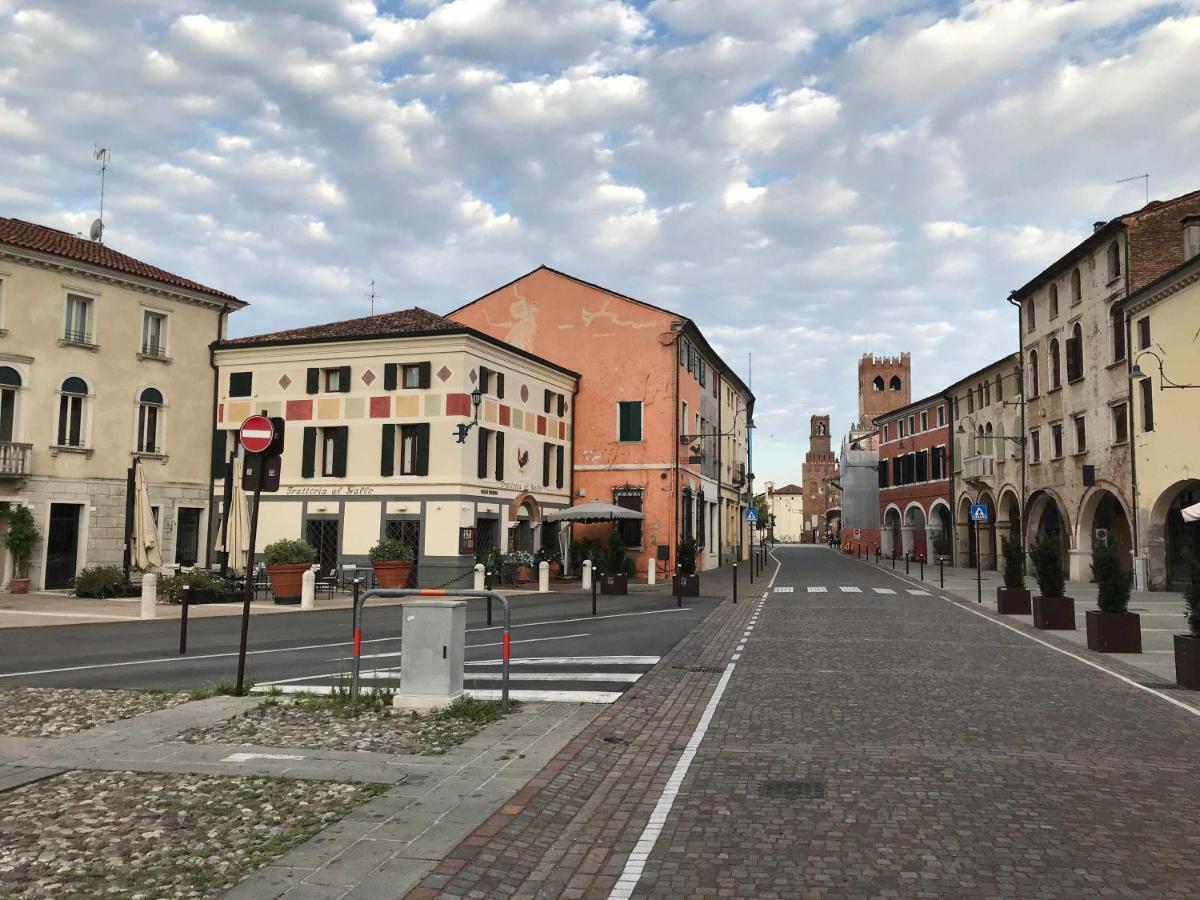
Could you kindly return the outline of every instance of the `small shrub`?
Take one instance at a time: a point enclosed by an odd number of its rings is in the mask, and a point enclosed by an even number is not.
[[[1184,592],[1185,610],[1186,619],[1190,633],[1195,637],[1200,638],[1200,560],[1193,555],[1188,560],[1190,571],[1189,582]]]
[[[1020,538],[1015,536],[1002,538],[1002,550],[1004,561],[1004,580],[1006,588],[1012,590],[1024,588],[1025,565],[1025,557]]]
[[[266,566],[301,564],[311,564],[316,561],[316,550],[309,544],[300,540],[281,540],[268,545],[263,552],[263,558]]]
[[[529,567],[533,567],[535,563],[534,556],[527,551],[517,550],[506,554],[503,560],[506,567],[518,567],[522,566]]]
[[[690,537],[681,540],[677,547],[677,563],[679,567],[680,574],[685,575],[692,575],[696,573],[696,559],[697,547],[695,539]]]
[[[413,562],[413,553],[410,547],[399,540],[384,538],[369,550],[368,556],[371,562]]]
[[[590,559],[594,562],[602,559],[600,542],[594,539],[587,538],[577,541],[572,541],[569,547],[569,552],[573,569],[578,572],[584,561]]]
[[[1111,539],[1107,538],[1102,541],[1094,539],[1092,549],[1092,567],[1093,575],[1098,585],[1097,605],[1102,612],[1111,613],[1125,612],[1128,606],[1132,576],[1121,569],[1119,555]]]
[[[83,570],[76,576],[74,584],[76,596],[85,598],[104,599],[128,596],[129,586],[122,568],[117,566],[99,566]]]
[[[625,571],[625,549],[622,536],[615,522],[611,529],[604,561],[604,572],[609,573],[620,573]]]
[[[440,709],[433,715],[440,719],[464,719],[483,724],[490,724],[500,719],[503,715],[500,704],[496,702],[479,700],[463,696],[458,698],[447,706]],[[510,712],[516,709],[518,705],[514,700],[510,705]]]
[[[540,563],[544,561],[548,563],[561,563],[561,554],[556,550],[547,546],[542,546],[535,554],[536,561]]]
[[[226,581],[219,576],[199,570],[162,579],[158,585],[158,596],[170,603],[181,603],[184,585],[190,587],[194,593],[201,590],[210,590],[218,594],[223,594],[226,589]]]
[[[623,573],[629,578],[636,578],[637,574],[637,565],[634,559],[627,556],[624,561],[624,568]]]
[[[8,528],[5,538],[5,544],[13,558],[14,568],[13,577],[22,578],[27,577],[33,549],[40,536],[29,508],[25,506],[17,506],[8,512]]]
[[[1062,572],[1060,551],[1057,536],[1047,533],[1041,533],[1031,546],[1030,553],[1041,596],[1052,598],[1061,598],[1064,592],[1064,580]]]

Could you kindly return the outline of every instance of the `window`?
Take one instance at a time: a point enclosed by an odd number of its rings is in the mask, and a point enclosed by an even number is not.
[[[985,381],[982,388],[983,398],[982,402],[985,407],[991,404],[991,391],[990,382]]]
[[[1125,325],[1122,312],[1118,306],[1114,305],[1110,311],[1110,325],[1112,333],[1112,359],[1113,363],[1126,359]]]
[[[1061,387],[1061,366],[1058,340],[1055,338],[1050,340],[1048,349],[1049,357],[1050,385],[1050,390],[1055,390]]]
[[[946,477],[945,461],[946,453],[946,448],[940,445],[932,449],[931,458],[931,478],[934,480],[939,480]]]
[[[1074,433],[1075,439],[1075,453],[1082,453],[1087,450],[1086,433],[1086,423],[1085,416],[1081,415],[1073,418]]]
[[[1039,396],[1039,381],[1038,358],[1037,350],[1035,349],[1030,351],[1029,358],[1029,395],[1031,398]]]
[[[642,401],[618,401],[618,442],[640,442],[642,438]]]
[[[1121,258],[1119,244],[1114,240],[1109,246],[1107,252],[1107,262],[1108,278],[1110,281],[1118,278],[1121,274]]]
[[[706,365],[704,360],[702,357],[698,357],[698,364],[697,375],[699,383],[702,387],[707,385],[706,376]]]
[[[1002,375],[997,374],[995,381],[995,394],[997,402],[1003,402],[1003,394]]]
[[[1049,290],[1049,318],[1052,320],[1058,317],[1059,307],[1058,289],[1056,284],[1051,284]]]
[[[402,370],[402,384],[405,389],[417,389],[421,387],[421,367],[417,364],[405,364]]]
[[[882,376],[876,376],[873,382],[872,386],[874,392],[883,392],[884,388],[884,381]]]
[[[901,439],[906,436],[905,425],[905,420],[902,418],[897,420],[898,426],[898,435]]]
[[[1030,457],[1032,463],[1040,463],[1041,459],[1040,436],[1040,431],[1033,428],[1030,432]]]
[[[681,338],[678,342],[679,360],[680,366],[687,366],[690,353],[690,347],[688,341]]]
[[[624,546],[628,548],[642,548],[642,520],[618,520],[617,527]],[[641,490],[630,488],[614,489],[614,505],[639,512],[643,511],[643,498]]]
[[[1081,325],[1077,322],[1072,329],[1072,337],[1066,342],[1067,368],[1067,375],[1069,383],[1083,378],[1083,338]]]
[[[67,294],[66,313],[64,332],[64,340],[71,342],[88,344],[92,343],[91,318],[91,298],[72,294]]]
[[[1147,377],[1140,380],[1139,383],[1142,403],[1143,417],[1143,432],[1152,432],[1154,428],[1153,399],[1153,390],[1152,379]]]
[[[167,355],[166,346],[166,334],[167,316],[161,313],[146,310],[143,316],[141,354],[164,359]]]
[[[945,423],[945,409],[944,405],[938,405],[936,413],[937,427],[944,427]]]
[[[344,477],[346,473],[348,427],[329,427],[321,429],[321,475],[327,477]]]
[[[982,452],[986,455],[995,456],[995,442],[993,438],[993,427],[992,423],[987,423],[984,430],[985,438],[983,444],[983,448]]]
[[[306,389],[307,394],[319,394],[323,389],[328,392],[349,392],[351,371],[349,366],[331,368],[307,368]]]
[[[188,567],[195,566],[198,560],[198,555],[200,532],[201,509],[193,507],[178,507],[176,514],[177,521],[175,553],[175,562],[182,567]]]
[[[968,388],[966,395],[967,401],[968,413],[973,413],[975,409],[974,391]]]
[[[893,376],[890,380],[889,387],[891,391],[897,391],[897,392],[901,390],[901,380],[898,376]]]
[[[61,383],[60,394],[57,445],[67,447],[84,447],[84,411],[88,396],[88,385],[79,377],[69,377]]]
[[[1024,314],[1026,325],[1026,333],[1035,331],[1036,323],[1036,316],[1033,298],[1029,298],[1024,305]]]
[[[921,411],[920,417],[921,431],[923,432],[929,430],[929,416],[928,411]]]
[[[688,403],[684,400],[682,403],[681,419],[679,428],[681,434],[687,434],[688,432],[689,419],[688,410]]]
[[[917,434],[915,426],[916,420],[915,415],[908,415],[908,428],[909,434]]]
[[[1189,260],[1200,254],[1200,217],[1190,216],[1184,218],[1183,225],[1184,259]]]
[[[229,376],[229,389],[228,393],[230,397],[248,397],[252,395],[252,391],[253,377],[251,372],[231,372]]]
[[[1122,444],[1128,442],[1128,421],[1127,406],[1124,402],[1111,407],[1113,444]]]
[[[1151,341],[1150,320],[1149,316],[1144,316],[1137,321],[1138,344],[1138,350],[1148,349],[1151,345]]]
[[[0,366],[0,442],[11,442],[15,441],[17,397],[22,384],[20,374],[13,368],[9,366]]]
[[[1051,458],[1056,459],[1061,458],[1063,454],[1063,426],[1061,422],[1051,424],[1050,428],[1051,436]]]
[[[335,368],[324,370],[325,386],[325,392],[342,392],[341,383],[342,372],[341,368]]]
[[[400,475],[428,475],[429,437],[429,423],[416,423],[400,425],[401,446],[400,451]]]
[[[883,442],[888,442],[890,439],[890,424],[885,423],[883,426]]]
[[[882,460],[877,464],[878,474],[878,486],[881,488],[888,488],[888,464],[886,460]]]
[[[149,386],[139,394],[136,452],[140,453],[157,454],[162,452],[161,438],[164,401],[163,396],[159,390]]]
[[[960,401],[958,397],[955,397],[953,403],[953,409],[954,417],[956,420],[962,417],[961,416]]]

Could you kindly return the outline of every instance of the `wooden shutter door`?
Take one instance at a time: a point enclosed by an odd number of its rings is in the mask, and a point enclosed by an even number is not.
[[[307,368],[306,393],[311,394],[315,394],[319,392],[320,378],[320,370],[317,368]]]
[[[477,477],[481,479],[486,479],[488,475],[488,438],[490,433],[488,429],[482,428],[478,428],[478,448]]]
[[[348,393],[350,390],[351,367],[347,366],[342,366],[339,371],[339,388],[341,393]]]
[[[429,461],[430,423],[418,423],[414,427],[416,431],[416,449],[414,461],[414,475],[428,475]]]
[[[301,477],[306,478],[313,478],[315,471],[315,460],[317,437],[317,429],[313,427],[305,427],[303,431]]]
[[[398,367],[396,363],[386,363],[384,367],[384,390],[395,390],[397,387],[397,373]]]
[[[564,486],[564,453],[565,449],[562,445],[556,446],[556,461],[557,465],[556,472],[556,487],[560,489]]]
[[[543,445],[543,486],[549,486],[550,482],[550,465],[552,445],[546,441]]]
[[[423,389],[428,389],[431,385],[431,362],[422,362],[418,364],[419,387]]]
[[[334,429],[334,450],[333,473],[334,477],[345,477],[347,469],[348,437],[348,427],[344,426]]]
[[[390,422],[382,426],[382,438],[380,472],[381,476],[393,476],[395,469],[395,438],[396,426]]]
[[[504,446],[505,434],[501,431],[497,431],[495,436],[496,444],[496,480],[502,481],[504,477]]]

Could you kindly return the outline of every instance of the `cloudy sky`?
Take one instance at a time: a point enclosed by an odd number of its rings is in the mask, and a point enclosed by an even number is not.
[[[85,232],[97,209],[94,145],[112,147],[106,214],[108,244],[253,302],[231,325],[237,334],[368,312],[367,285],[374,278],[381,310],[416,305],[443,312],[543,262],[693,317],[743,378],[751,351],[758,404],[755,470],[761,480],[798,481],[810,412],[830,412],[839,435],[855,415],[855,361],[862,352],[912,351],[916,392],[924,394],[1010,350],[1016,333],[1004,296],[1105,219],[1144,203],[1144,185],[1116,180],[1149,172],[1152,199],[1200,187],[1200,0],[983,0],[966,4],[847,0],[411,0],[265,0],[237,3],[196,0],[0,0],[0,152],[0,213]]]

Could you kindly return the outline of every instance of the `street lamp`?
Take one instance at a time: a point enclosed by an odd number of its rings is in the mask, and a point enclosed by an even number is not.
[[[1198,384],[1178,384],[1171,381],[1165,376],[1163,359],[1157,354],[1150,350],[1143,350],[1135,359],[1132,368],[1129,373],[1130,380],[1135,380],[1147,377],[1137,362],[1142,356],[1149,355],[1157,361],[1160,374],[1159,390],[1170,388],[1177,389],[1191,389],[1200,388]]]
[[[481,404],[482,394],[482,390],[477,386],[470,394],[473,411],[473,418],[471,422],[467,423],[461,423],[456,426],[457,431],[456,438],[456,442],[460,444],[465,444],[470,430],[478,424],[479,409]]]

